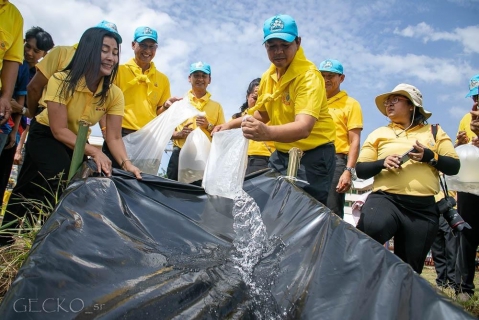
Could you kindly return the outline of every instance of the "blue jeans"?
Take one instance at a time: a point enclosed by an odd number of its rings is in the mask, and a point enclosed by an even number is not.
[[[333,143],[328,143],[309,150],[305,151],[300,163],[297,176],[298,179],[307,181],[310,184],[302,188],[310,195],[320,202],[325,205],[327,201],[328,195],[333,177],[336,164],[335,155],[335,147]],[[283,175],[286,175],[289,161],[289,154],[277,151],[275,151],[270,158],[270,166],[278,171]]]

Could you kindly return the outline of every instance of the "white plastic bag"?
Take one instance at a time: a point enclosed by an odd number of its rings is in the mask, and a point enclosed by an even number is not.
[[[479,195],[479,148],[470,144],[467,144],[456,147],[456,151],[458,155],[461,162],[461,166],[460,170],[458,174],[454,176],[446,176],[446,180],[449,190],[472,193],[472,194]]]
[[[178,175],[178,182],[191,183],[203,179],[204,172],[210,151],[211,146],[211,142],[201,128],[197,127],[188,136],[180,152],[179,158]]]
[[[204,174],[202,185],[207,194],[222,196],[227,198],[234,199],[235,195],[242,190],[247,163],[248,140],[243,135],[242,128],[222,131],[214,133],[210,153]]]
[[[188,97],[174,103],[164,112],[139,130],[122,138],[123,139],[128,157],[132,162],[136,166],[143,172],[148,174],[157,175],[164,150],[176,127],[189,118],[191,118],[202,113],[194,107],[190,105]]]

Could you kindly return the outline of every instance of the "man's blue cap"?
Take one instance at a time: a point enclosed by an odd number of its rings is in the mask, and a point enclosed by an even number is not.
[[[158,36],[157,35],[157,31],[152,28],[145,26],[140,27],[136,28],[134,35],[134,41],[139,43],[147,39],[151,39],[157,43],[158,42],[157,40]]]
[[[469,92],[466,96],[466,98],[469,97],[479,94],[479,74],[474,76],[470,79],[469,86]]]
[[[287,42],[293,42],[298,35],[298,31],[297,26],[295,20],[291,16],[287,15],[280,14],[267,19],[264,23],[263,29],[264,33],[264,39],[263,43],[270,39],[279,39],[283,40]]]
[[[201,71],[207,74],[211,74],[211,69],[209,64],[199,61],[199,62],[192,63],[190,66],[190,76],[193,72],[197,71]]]
[[[343,67],[341,63],[337,60],[332,59],[328,59],[321,62],[319,67],[319,71],[323,71],[335,73],[343,75]]]
[[[104,20],[103,20],[94,27],[96,27],[105,29],[111,32],[115,35],[115,37],[119,44],[123,43],[122,42],[122,39],[119,33],[118,32],[116,25],[114,23]]]

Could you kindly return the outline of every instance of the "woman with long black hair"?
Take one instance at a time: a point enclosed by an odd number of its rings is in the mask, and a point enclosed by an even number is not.
[[[124,107],[124,98],[120,89],[112,84],[118,69],[121,38],[114,28],[109,29],[94,27],[85,31],[81,38],[72,61],[63,71],[55,74],[49,79],[45,101],[48,107],[34,118],[31,123],[29,138],[26,148],[25,160],[16,185],[12,192],[12,197],[3,220],[3,225],[29,214],[36,215],[38,211],[38,203],[53,204],[53,197],[61,195],[62,189],[60,183],[68,178],[68,173],[79,128],[79,121],[85,121],[92,125],[96,124],[103,115],[107,114],[107,128],[106,139],[115,159],[125,170],[133,173],[137,179],[141,179],[140,170],[128,159],[121,135],[121,125]],[[99,171],[110,177],[112,168],[111,161],[101,150],[87,144],[85,150],[85,156],[92,157]],[[17,221],[10,228],[19,226]]]

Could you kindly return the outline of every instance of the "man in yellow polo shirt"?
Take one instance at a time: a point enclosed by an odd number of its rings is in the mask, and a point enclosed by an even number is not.
[[[207,137],[211,140],[211,133],[215,126],[225,123],[224,113],[220,104],[214,100],[210,99],[211,95],[206,89],[211,82],[211,68],[209,64],[200,61],[190,65],[190,70],[188,80],[191,85],[191,89],[187,95],[190,103],[200,111],[204,112],[206,116],[198,116],[187,120],[177,127],[171,138],[174,144],[173,151],[170,158],[167,169],[167,178],[174,180],[178,180],[178,165],[180,152],[190,132],[198,127],[205,133]]]
[[[140,129],[162,112],[168,108],[174,101],[179,100],[175,97],[170,99],[170,85],[169,80],[166,75],[157,70],[153,61],[158,47],[158,38],[157,31],[151,27],[143,26],[136,28],[132,44],[132,48],[134,52],[134,57],[124,64],[120,65],[116,79],[115,84],[121,88],[125,98],[125,106],[122,124],[122,136],[125,136]],[[114,160],[106,143],[103,143],[103,152],[109,156],[112,161],[113,168],[120,168],[120,165]],[[106,119],[101,119],[100,125],[103,136],[105,134],[106,126]]]
[[[15,83],[17,78],[19,66],[23,63],[23,17],[14,5],[5,0],[0,0],[0,89],[0,125],[4,124],[10,118],[12,110],[10,104],[14,91]],[[8,135],[0,131],[0,151],[2,150],[7,139]]]
[[[350,189],[352,181],[356,179],[355,166],[359,154],[360,136],[363,126],[363,120],[361,107],[358,101],[348,95],[346,91],[340,89],[341,84],[345,78],[342,64],[337,60],[329,59],[320,63],[319,69],[325,81],[329,112],[333,118],[336,128],[336,138],[335,142],[336,156],[336,167],[328,197],[327,206],[335,213],[343,219],[344,216],[345,193]]]
[[[27,87],[27,102],[28,112],[27,116],[32,118],[40,112],[46,107],[46,103],[44,101],[44,97],[46,93],[46,86],[50,77],[55,73],[60,71],[66,68],[72,59],[76,51],[77,44],[70,46],[57,46],[50,50],[46,56],[36,65],[37,71]],[[95,26],[111,31],[118,35],[118,40],[121,45],[122,39],[118,32],[117,28],[115,24],[105,20],[103,20]]]
[[[246,138],[258,141],[274,141],[276,150],[270,157],[270,166],[285,175],[289,160],[288,152],[293,146],[304,152],[298,172],[298,179],[306,180],[309,184],[303,189],[321,203],[326,204],[335,168],[335,149],[334,144],[336,129],[331,116],[328,111],[324,80],[316,66],[305,57],[295,20],[291,16],[280,14],[266,20],[263,26],[265,47],[269,59],[272,63],[268,70],[262,75],[256,105],[248,110],[248,114],[253,115],[236,119],[216,128],[215,131],[241,127]]]

